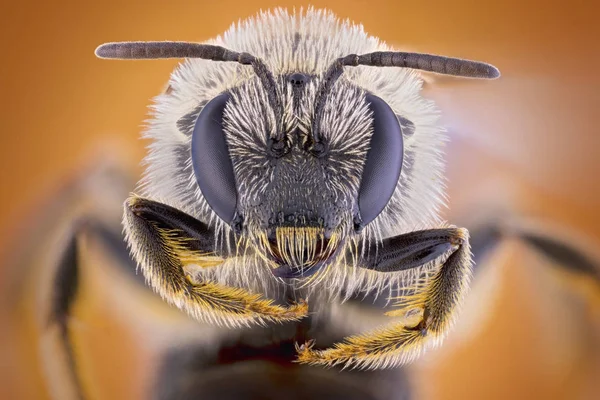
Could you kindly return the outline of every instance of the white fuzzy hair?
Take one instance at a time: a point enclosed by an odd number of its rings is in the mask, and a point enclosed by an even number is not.
[[[432,101],[421,97],[422,79],[416,71],[404,68],[359,66],[345,68],[343,77],[359,87],[383,99],[397,115],[412,121],[415,132],[404,137],[404,164],[399,182],[390,201],[384,210],[362,233],[364,239],[380,239],[420,229],[440,227],[439,209],[445,202],[444,163],[441,150],[447,137],[438,124],[439,115]],[[177,159],[182,149],[190,146],[191,136],[178,128],[177,122],[222,92],[236,87],[254,76],[253,68],[239,64],[187,58],[172,74],[169,83],[169,90],[155,98],[152,117],[144,136],[150,139],[149,153],[145,160],[147,167],[139,189],[141,196],[168,204],[216,227],[219,233],[227,232],[230,228],[218,218],[205,201],[198,186],[189,159],[184,166]],[[330,11],[310,9],[293,14],[283,9],[266,12],[233,25],[221,36],[207,42],[240,52],[247,52],[262,59],[275,76],[295,72],[321,76],[336,58],[351,54],[361,54],[392,49],[377,38],[368,35],[361,26],[348,21],[341,21]],[[383,288],[395,283],[410,285],[418,276],[429,275],[432,265],[398,275],[378,273],[358,268],[350,268],[341,263],[328,270],[313,280],[336,296],[343,288],[348,293],[357,288]],[[240,264],[239,259],[208,271],[203,271],[203,276],[228,284],[271,293],[278,284],[268,270],[257,261]]]

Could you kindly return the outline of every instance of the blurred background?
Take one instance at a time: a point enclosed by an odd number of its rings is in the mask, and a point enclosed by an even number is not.
[[[500,80],[486,82],[427,77],[425,95],[437,101],[452,139],[447,149],[449,209],[445,211],[447,220],[493,238],[480,256],[472,292],[458,326],[441,349],[431,352],[408,369],[413,396],[420,399],[592,399],[600,397],[600,282],[598,268],[600,236],[600,136],[596,117],[600,108],[600,64],[598,11],[596,2],[522,1],[487,2],[451,1],[371,1],[314,1],[310,4],[363,24],[367,32],[398,48],[487,61],[497,66],[503,74]],[[49,389],[59,372],[45,363],[43,300],[56,250],[72,227],[67,223],[88,212],[107,220],[117,233],[122,201],[138,179],[147,142],[139,139],[152,97],[162,91],[177,60],[112,62],[95,59],[94,47],[106,41],[147,40],[204,41],[224,32],[232,23],[274,6],[299,7],[308,4],[286,1],[222,1],[10,2],[2,5],[0,32],[3,51],[1,66],[0,201],[0,300],[0,399],[24,399],[71,398],[57,389]],[[90,265],[81,279],[83,289],[74,310],[74,345],[84,385],[94,389],[88,397],[100,399],[147,399],[156,364],[169,341],[193,338],[193,324],[152,297],[133,279],[123,279],[119,270],[104,267],[114,262],[92,237],[86,249]],[[532,246],[526,235],[543,236],[571,250],[554,252],[560,246]]]

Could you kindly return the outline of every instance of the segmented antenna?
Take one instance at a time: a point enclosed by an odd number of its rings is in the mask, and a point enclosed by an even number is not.
[[[318,128],[323,114],[326,98],[337,79],[342,75],[344,66],[357,66],[362,65],[380,67],[400,67],[426,71],[442,74],[468,78],[495,79],[500,76],[499,69],[489,64],[481,62],[422,53],[404,52],[381,51],[360,55],[352,54],[336,59],[325,73],[319,89],[315,103],[315,115],[312,126],[312,136],[315,143],[320,143],[321,139]]]
[[[362,55],[352,54],[336,59],[325,73],[319,89],[315,103],[315,115],[312,125],[312,131],[313,147],[323,147],[319,127],[324,111],[325,101],[334,84],[343,73],[343,66],[351,66],[402,67],[467,78],[494,79],[500,76],[499,70],[490,64],[468,60],[421,53],[384,51],[368,53]],[[198,58],[216,61],[225,61],[236,62],[246,65],[251,65],[267,91],[269,102],[275,114],[277,140],[281,140],[283,135],[282,124],[282,106],[279,100],[277,86],[273,75],[262,60],[248,53],[231,51],[221,46],[186,42],[167,42],[123,42],[107,43],[98,47],[95,53],[99,58],[122,59],[194,58]]]
[[[102,44],[96,48],[95,53],[97,57],[107,59],[154,59],[177,58],[196,58],[217,61],[235,62],[246,65],[251,65],[267,91],[269,102],[275,115],[277,136],[283,135],[282,128],[282,106],[279,101],[277,93],[277,86],[273,75],[262,60],[246,52],[236,52],[217,45],[203,44],[186,42],[164,41],[162,42],[115,42]]]
[[[247,53],[240,53],[232,51],[220,46],[185,42],[170,42],[120,42],[106,43],[97,47],[95,53],[97,57],[108,59],[150,59],[173,58],[198,58],[219,61],[231,61],[248,65],[256,61],[255,57]]]
[[[500,74],[499,70],[495,67],[486,63],[475,61],[421,53],[399,52],[374,52],[361,55],[352,54],[338,59],[342,66],[356,66],[361,65],[383,67],[401,67],[414,69],[428,71],[440,74],[469,78],[492,79],[498,78]]]

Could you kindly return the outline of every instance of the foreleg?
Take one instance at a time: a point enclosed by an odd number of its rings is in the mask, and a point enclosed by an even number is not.
[[[300,319],[307,314],[307,304],[303,302],[286,307],[276,305],[270,300],[242,289],[221,285],[211,281],[195,282],[184,272],[184,266],[193,264],[202,267],[218,267],[231,255],[217,252],[214,248],[215,242],[214,232],[205,224],[170,206],[137,197],[132,197],[126,203],[124,220],[127,240],[132,250],[132,254],[139,264],[148,283],[168,302],[183,310],[196,319],[222,325],[234,326],[271,321],[280,322]]]
[[[420,317],[413,325],[402,322],[393,324],[368,333],[349,337],[326,350],[313,350],[311,342],[298,349],[298,363],[329,366],[340,365],[347,367],[373,369],[397,366],[409,362],[415,358],[424,350],[440,343],[454,320],[457,310],[467,292],[472,270],[472,264],[467,230],[458,228],[446,228],[413,232],[384,240],[383,245],[376,250],[372,249],[362,261],[362,267],[383,273],[396,273],[422,266],[427,263],[448,255],[445,261],[423,287],[417,281],[415,287],[397,298],[396,309],[386,314],[390,316],[404,316],[408,310],[420,310]]]

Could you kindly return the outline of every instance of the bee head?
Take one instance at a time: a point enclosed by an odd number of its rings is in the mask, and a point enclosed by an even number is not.
[[[199,108],[190,124],[191,137],[185,155],[190,162],[200,199],[222,223],[252,241],[260,253],[273,262],[280,276],[305,275],[334,260],[348,240],[356,237],[386,208],[399,185],[405,152],[401,119],[383,99],[343,77],[345,68],[363,65],[379,67],[398,66],[468,77],[495,78],[498,70],[488,64],[424,54],[391,52],[378,52],[361,55],[351,54],[335,59],[328,68],[317,75],[303,69],[275,75],[264,61],[250,54],[234,52],[219,46],[176,42],[132,42],[104,44],[96,51],[99,56],[107,58],[154,58],[183,57],[235,62],[252,66],[253,75],[221,91]]]

